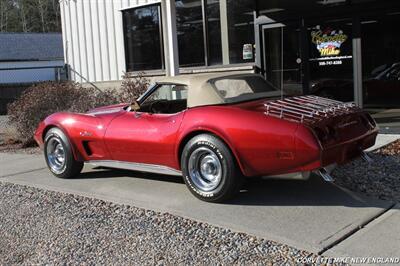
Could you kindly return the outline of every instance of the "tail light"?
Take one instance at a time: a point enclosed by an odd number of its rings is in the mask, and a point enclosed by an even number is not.
[[[337,130],[334,127],[330,126],[326,126],[322,128],[317,127],[313,129],[316,135],[321,142],[326,142],[330,140],[331,139],[336,139],[338,136]]]
[[[365,127],[366,126],[368,128],[372,128],[376,127],[376,123],[374,119],[372,118],[370,114],[366,113],[365,115],[361,116],[361,120]]]

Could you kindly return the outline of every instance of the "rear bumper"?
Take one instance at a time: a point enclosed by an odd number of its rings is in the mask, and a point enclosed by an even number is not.
[[[332,146],[322,148],[321,157],[321,165],[324,167],[332,164],[336,164],[340,165],[352,160],[360,156],[365,149],[372,147],[375,143],[378,132],[376,128],[375,130],[369,131],[365,134],[360,136]]]

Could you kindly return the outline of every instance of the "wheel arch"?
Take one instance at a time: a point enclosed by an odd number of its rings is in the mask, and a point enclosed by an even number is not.
[[[79,161],[83,161],[83,157],[81,155],[77,150],[73,141],[70,140],[68,132],[62,126],[55,124],[48,124],[43,130],[41,137],[44,144],[45,140],[46,134],[49,133],[47,132],[53,128],[56,128],[62,131],[66,137],[71,146],[73,155],[75,160]]]
[[[243,175],[245,174],[244,167],[243,163],[242,163],[238,154],[230,143],[222,135],[215,131],[210,129],[198,129],[189,132],[182,137],[179,143],[177,151],[177,161],[180,168],[181,162],[181,158],[185,145],[193,138],[198,135],[205,134],[213,135],[214,136],[221,140],[228,148],[232,154],[235,159],[235,161],[239,167],[240,170]]]

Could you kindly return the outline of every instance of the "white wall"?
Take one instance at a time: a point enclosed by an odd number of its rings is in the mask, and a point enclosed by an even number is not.
[[[122,15],[121,9],[152,3],[160,2],[160,0],[60,0],[64,54],[65,62],[71,66],[71,78],[78,82],[94,82],[120,80],[125,70],[125,58],[123,34]]]
[[[39,68],[42,67],[63,67],[64,63],[61,59],[56,61],[38,61],[16,62],[0,62],[0,84],[13,83],[28,83],[42,81],[48,81],[55,80],[56,75],[55,68]],[[12,68],[24,68],[19,70],[3,70],[8,69]],[[38,68],[36,69],[24,69],[26,68]]]

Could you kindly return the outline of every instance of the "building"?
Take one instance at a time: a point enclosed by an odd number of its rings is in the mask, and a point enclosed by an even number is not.
[[[67,78],[64,69],[63,46],[62,35],[58,33],[0,33],[0,115],[5,114],[7,110],[7,104],[13,101],[28,87],[37,82],[59,80]]]
[[[347,101],[354,100],[361,106],[387,107],[400,105],[400,0],[303,0],[299,1],[281,0],[85,0],[60,0],[61,8],[65,59],[70,68],[72,79],[79,82],[102,82],[119,81],[125,72],[132,73],[145,71],[150,76],[192,73],[209,71],[246,70],[259,72],[271,83],[278,88],[306,94],[312,93]]]
[[[43,81],[48,81],[60,79],[62,74],[62,70],[64,66],[62,39],[62,35],[58,33],[0,33],[0,84],[33,83]]]

